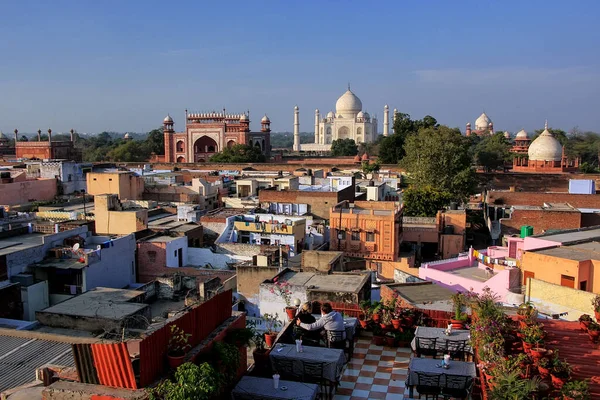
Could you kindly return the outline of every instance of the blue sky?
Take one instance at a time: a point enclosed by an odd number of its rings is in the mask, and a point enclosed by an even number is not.
[[[294,104],[300,106],[302,131],[312,131],[315,107],[324,112],[334,108],[336,99],[345,91],[348,81],[363,103],[364,109],[382,118],[384,103],[419,118],[429,113],[446,125],[462,127],[485,110],[499,129],[513,132],[523,128],[530,131],[542,127],[546,118],[551,126],[568,130],[573,127],[600,132],[600,29],[597,24],[600,7],[598,0],[494,1],[246,1],[242,2],[174,1],[24,1],[1,2],[0,49],[0,130],[30,132],[51,127],[55,131],[99,132],[103,130],[143,132],[158,126],[168,112],[174,117],[178,131],[183,128],[184,109],[197,112],[225,109],[233,113],[251,109],[252,129],[259,129],[259,120],[265,112],[271,118],[273,131],[292,130]]]

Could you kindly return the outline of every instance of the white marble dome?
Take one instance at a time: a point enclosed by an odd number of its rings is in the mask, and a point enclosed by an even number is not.
[[[356,116],[358,118],[363,118],[365,117],[364,112],[360,111]]]
[[[492,123],[491,119],[487,116],[485,112],[479,116],[475,122],[475,126],[476,130],[484,130],[488,129],[490,123],[491,124]]]
[[[342,114],[355,115],[359,113],[362,109],[362,103],[360,99],[349,89],[336,101],[336,114]]]
[[[333,111],[330,111],[328,112],[326,117],[329,118],[335,118],[335,113],[334,115]]]
[[[504,133],[504,137],[508,139],[512,138],[511,137],[510,132],[506,131]]]
[[[173,123],[173,119],[169,116],[171,115],[167,115],[164,119],[163,122],[166,123]]]
[[[270,120],[266,114],[262,117],[261,122],[264,123],[270,123]]]
[[[546,128],[539,137],[532,142],[528,149],[528,154],[529,160],[546,161],[561,161],[562,157],[562,147],[559,141]]]
[[[131,139],[131,135],[128,133],[127,132],[124,136],[125,141],[126,140]]]
[[[523,129],[516,134],[516,139],[528,139],[528,135],[526,131]]]
[[[240,121],[246,121],[248,120],[248,116],[246,114],[242,114],[240,117]]]

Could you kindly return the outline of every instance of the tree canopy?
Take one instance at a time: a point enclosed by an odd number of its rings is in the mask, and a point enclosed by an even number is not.
[[[474,154],[477,164],[483,167],[488,172],[493,171],[500,167],[503,167],[505,162],[511,161],[512,157],[510,151],[511,145],[502,132],[498,132],[492,135],[486,135],[474,146]]]
[[[427,217],[431,217],[436,215],[438,210],[442,210],[454,197],[448,192],[437,190],[431,187],[421,187],[423,188],[410,187],[403,192],[402,200],[405,206],[404,212],[406,216]]]
[[[475,172],[472,166],[472,159],[469,153],[469,140],[462,135],[458,129],[452,129],[445,126],[423,128],[416,134],[408,137],[405,146],[406,156],[401,160],[401,165],[408,173],[412,184],[419,188],[428,187],[443,193],[448,193],[451,199],[458,201],[464,201],[475,189]]]
[[[210,158],[210,162],[229,163],[243,163],[264,162],[265,158],[260,149],[256,147],[242,144],[237,144],[230,148],[226,148],[221,152],[214,155]]]
[[[408,137],[417,133],[421,129],[432,128],[438,126],[437,120],[433,117],[428,115],[420,120],[412,120],[409,114],[403,113],[397,113],[393,124],[394,132],[392,135],[380,138],[378,159],[384,164],[395,164],[403,158],[405,154],[405,144]]]
[[[331,149],[331,155],[335,157],[344,156],[354,156],[358,154],[358,147],[353,139],[337,139],[332,142]]]

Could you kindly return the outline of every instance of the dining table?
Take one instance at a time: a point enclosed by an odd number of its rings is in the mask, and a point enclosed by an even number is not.
[[[429,374],[440,375],[440,385],[442,388],[445,384],[445,377],[449,375],[460,376],[464,376],[468,378],[467,382],[471,382],[476,376],[476,366],[474,362],[451,361],[448,369],[442,367],[442,360],[436,359],[412,357],[409,363],[407,380],[406,384],[409,388],[409,398],[413,397],[414,386],[418,385],[418,373],[425,373]]]
[[[452,330],[452,334],[446,335],[446,328],[442,328],[418,326],[415,331],[415,336],[411,343],[411,349],[416,352],[416,344],[417,338],[431,339],[436,338],[436,350],[443,352],[446,348],[446,341],[466,341],[465,351],[470,353],[472,350],[469,343],[470,337],[470,330]]]
[[[274,382],[272,378],[265,378],[250,376],[243,376],[231,393],[231,398],[235,400],[260,399],[278,399],[311,400],[316,399],[319,389],[318,385],[314,384],[284,380],[280,380],[277,388],[274,388]]]
[[[345,355],[343,350],[339,349],[328,348],[308,346],[302,346],[302,352],[297,351],[296,345],[286,344],[277,344],[271,351],[269,355],[273,369],[276,370],[276,364],[278,359],[293,360],[293,372],[298,376],[302,376],[304,371],[304,362],[315,363],[319,363],[323,364],[323,374],[322,378],[334,383],[340,380],[345,361]],[[321,377],[312,377],[316,379]]]

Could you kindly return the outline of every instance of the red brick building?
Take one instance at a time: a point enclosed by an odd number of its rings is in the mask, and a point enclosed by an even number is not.
[[[38,141],[18,141],[18,130],[15,128],[15,148],[16,158],[21,159],[62,159],[74,161],[82,161],[82,154],[74,146],[74,130],[70,131],[71,137],[71,141],[52,141],[52,133],[51,129],[48,129],[48,141],[41,141],[41,130],[38,130]]]
[[[164,132],[164,144],[165,148],[164,162],[170,163],[175,162],[181,163],[206,162],[213,155],[221,151],[225,148],[240,144],[250,145],[259,148],[267,158],[270,154],[270,119],[265,115],[261,120],[261,132],[250,132],[250,118],[247,113],[237,114],[226,114],[224,110],[218,113],[188,113],[186,109],[186,124],[184,132],[174,132],[174,120],[169,115],[163,120]]]

